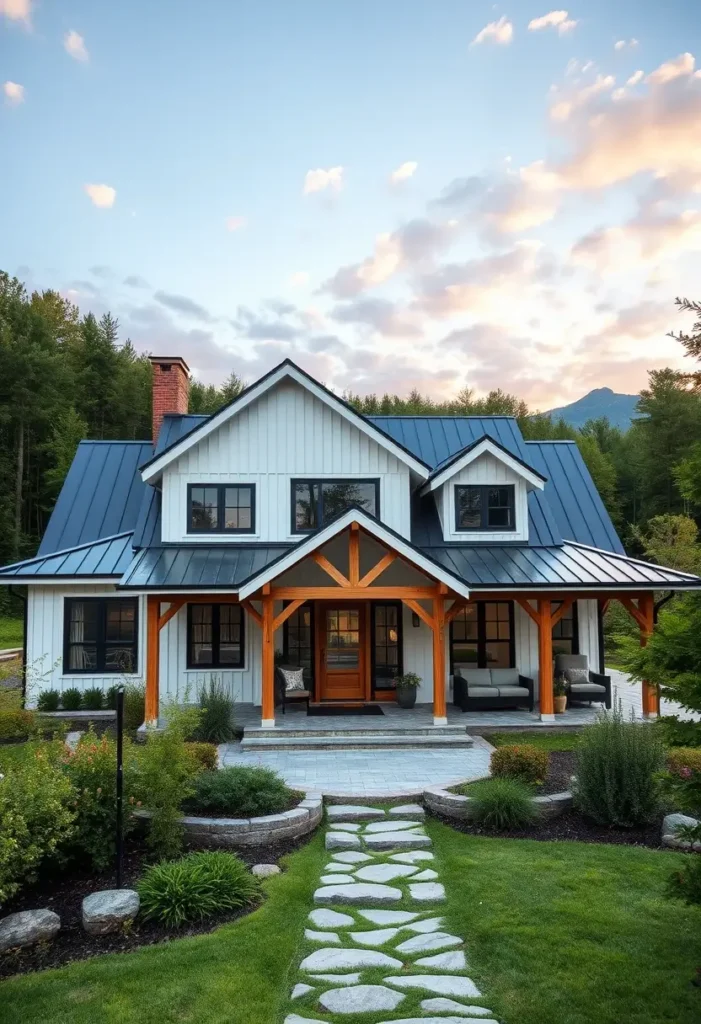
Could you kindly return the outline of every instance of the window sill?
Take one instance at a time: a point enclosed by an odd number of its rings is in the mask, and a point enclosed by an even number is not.
[[[197,674],[209,673],[216,674],[214,673],[233,672],[242,672],[246,671],[246,666],[245,666],[223,668],[219,667],[203,666],[198,668],[189,667],[184,669],[185,673],[199,673]]]

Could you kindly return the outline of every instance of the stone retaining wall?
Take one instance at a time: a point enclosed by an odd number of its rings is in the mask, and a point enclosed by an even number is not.
[[[181,820],[184,827],[186,840],[196,846],[235,848],[267,845],[289,839],[295,839],[310,833],[320,822],[323,815],[322,797],[307,797],[294,809],[278,814],[244,819],[185,816]],[[137,811],[135,816],[146,818],[150,813],[146,811]]]
[[[460,795],[438,786],[424,789],[424,802],[428,808],[440,815],[460,820],[471,820],[471,807],[475,799],[468,796]],[[568,790],[560,793],[534,797],[533,802],[545,817],[555,817],[571,807],[573,802],[572,795]]]

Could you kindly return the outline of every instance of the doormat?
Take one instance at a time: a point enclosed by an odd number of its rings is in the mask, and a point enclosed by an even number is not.
[[[308,716],[372,716],[383,715],[384,713],[381,707],[375,704],[368,704],[356,706],[349,706],[326,704],[308,707]]]

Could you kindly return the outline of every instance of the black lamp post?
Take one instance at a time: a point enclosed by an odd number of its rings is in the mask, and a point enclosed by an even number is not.
[[[121,684],[117,690],[116,700],[117,748],[116,802],[116,888],[120,890],[122,886],[123,864],[123,732],[124,700],[125,688]]]

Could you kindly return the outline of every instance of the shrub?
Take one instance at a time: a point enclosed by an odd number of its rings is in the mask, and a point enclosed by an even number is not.
[[[76,811],[71,807],[73,791],[69,780],[57,768],[47,743],[25,761],[12,767],[0,781],[0,905],[17,892],[22,884],[31,883],[36,879],[36,869],[44,859],[55,854],[71,835]]]
[[[701,747],[685,748],[680,747],[671,749],[667,753],[667,768],[672,773],[684,777],[688,777],[688,772],[701,772]]]
[[[76,819],[72,844],[74,852],[80,859],[88,860],[96,872],[104,871],[113,864],[116,853],[116,742],[105,735],[99,738],[90,730],[81,740],[75,751],[66,751],[63,758],[64,772],[74,788]],[[132,792],[133,774],[130,768],[131,752],[128,746],[124,752],[124,800],[123,835],[133,827],[131,807],[134,801]]]
[[[105,707],[110,710],[116,710],[117,704],[117,694],[119,687],[118,683],[109,687],[105,693]]]
[[[647,725],[624,720],[620,704],[613,711],[600,714],[597,722],[583,729],[577,753],[576,781],[574,785],[575,805],[587,816],[599,824],[630,827],[653,820],[659,806],[659,786],[657,775],[664,766],[664,749],[655,730]]]
[[[477,824],[487,829],[502,830],[510,830],[521,829],[533,824],[539,816],[538,807],[534,804],[529,788],[523,783],[515,779],[503,777],[497,777],[485,781],[473,794],[471,808],[471,818]]]
[[[59,690],[49,689],[41,692],[38,697],[37,704],[38,710],[44,712],[52,712],[58,710],[60,698]]]
[[[200,722],[192,737],[198,741],[213,743],[217,744],[229,741],[235,736],[235,732],[233,715],[234,711],[234,704],[222,682],[212,675],[207,685],[200,690],[198,701],[200,712]]]
[[[61,699],[61,703],[63,710],[72,711],[80,709],[82,700],[82,694],[80,690],[74,686],[63,691]]]
[[[145,746],[138,753],[136,761],[136,796],[151,813],[148,825],[147,844],[158,857],[173,857],[182,849],[183,829],[180,821],[182,804],[195,793],[195,779],[202,769],[200,764],[184,740],[194,732],[200,715],[196,710],[171,706],[166,713],[167,723],[164,730],[149,733]]]
[[[217,768],[218,760],[217,748],[215,744],[200,742],[188,742],[187,747],[188,751],[195,757],[204,770],[214,770]]]
[[[133,732],[137,730],[143,723],[145,719],[145,690],[143,685],[132,684],[125,687],[124,708],[124,729]]]
[[[196,781],[194,797],[188,802],[191,808],[236,817],[246,817],[278,813],[288,808],[295,795],[275,772],[267,768],[256,766],[235,766],[215,771],[204,772]]]
[[[102,689],[99,687],[86,688],[82,695],[82,706],[84,710],[102,710],[104,703],[104,697]]]
[[[687,904],[701,906],[701,855],[689,855],[678,869],[674,871],[668,881],[666,895],[671,898],[683,899]]]
[[[225,852],[204,851],[190,854],[178,860],[158,864],[151,867],[137,885],[141,903],[141,911],[146,919],[152,919],[171,928],[206,919],[254,903],[260,898],[261,888],[259,880],[250,873],[245,863],[236,856]]]
[[[496,749],[491,756],[490,769],[493,776],[511,778],[533,785],[542,784],[548,772],[549,755],[547,751],[530,744],[505,745]]]
[[[26,739],[33,731],[35,727],[35,715],[30,711],[19,709],[12,709],[10,710],[0,710],[0,741],[5,740],[19,740]]]

